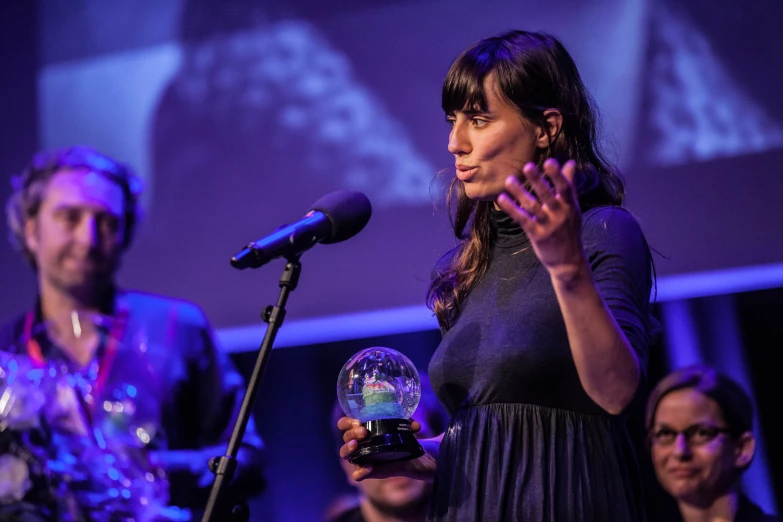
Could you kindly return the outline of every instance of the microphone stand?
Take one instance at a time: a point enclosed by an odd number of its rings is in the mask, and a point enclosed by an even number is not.
[[[262,313],[263,320],[268,324],[265,336],[261,344],[253,371],[250,377],[225,455],[211,459],[209,466],[215,477],[203,517],[201,522],[249,521],[249,514],[246,504],[229,502],[222,495],[222,487],[231,481],[237,466],[237,454],[247,426],[257,390],[267,362],[277,331],[282,324],[285,316],[285,306],[289,295],[297,286],[301,270],[299,256],[293,256],[288,259],[279,282],[280,292],[276,306],[267,306]]]

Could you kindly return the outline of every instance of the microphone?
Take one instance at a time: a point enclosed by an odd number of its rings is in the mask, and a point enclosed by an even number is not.
[[[349,239],[359,233],[369,221],[372,211],[371,204],[367,196],[360,192],[348,190],[339,190],[326,195],[314,203],[304,217],[292,224],[282,226],[269,235],[251,243],[231,259],[231,265],[236,269],[258,268],[278,257],[290,258],[299,256],[318,242],[325,244],[337,243]]]

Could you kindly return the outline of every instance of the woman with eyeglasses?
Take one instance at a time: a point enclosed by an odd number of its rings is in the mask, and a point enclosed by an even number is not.
[[[750,465],[754,455],[755,439],[752,431],[753,405],[747,393],[734,381],[710,368],[702,366],[692,366],[675,371],[663,378],[651,392],[647,403],[646,420],[653,464],[660,485],[676,499],[683,522],[775,522],[781,519],[766,514],[740,491],[739,483],[741,475]]]

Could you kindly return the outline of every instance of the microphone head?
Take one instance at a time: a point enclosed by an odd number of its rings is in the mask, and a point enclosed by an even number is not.
[[[331,234],[319,242],[329,244],[340,242],[349,239],[359,233],[367,225],[372,213],[371,203],[366,195],[360,192],[344,189],[327,194],[314,203],[310,210],[322,212],[328,219],[331,225]]]

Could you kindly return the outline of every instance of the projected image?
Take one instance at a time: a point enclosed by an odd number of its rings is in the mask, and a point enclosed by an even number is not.
[[[192,126],[182,126],[183,122],[199,122],[224,138],[225,133],[242,140],[247,152],[258,156],[257,171],[242,177],[265,184],[298,176],[303,183],[315,182],[365,191],[377,206],[428,203],[428,188],[436,169],[418,152],[405,127],[387,112],[382,99],[372,93],[354,77],[349,58],[337,50],[311,25],[301,20],[268,25],[262,28],[198,44],[186,49],[182,64],[157,115],[163,122],[160,133],[155,136],[155,146],[161,149],[160,156],[179,156],[182,151],[169,149],[173,142],[181,146],[183,129],[193,134]],[[218,149],[211,134],[195,135],[192,143],[204,138],[199,147]],[[178,182],[188,177],[189,173],[174,169],[167,177]],[[269,169],[270,160],[289,172]]]
[[[289,314],[298,319],[422,305],[432,265],[454,242],[439,192],[438,171],[450,175],[454,160],[446,149],[448,131],[440,107],[440,86],[449,63],[469,42],[514,27],[551,31],[569,47],[603,115],[607,153],[627,175],[630,209],[641,219],[653,246],[664,254],[657,267],[660,276],[775,262],[783,253],[770,248],[763,232],[741,236],[733,251],[709,240],[711,229],[750,230],[760,221],[749,212],[719,222],[721,197],[705,197],[704,184],[729,186],[736,168],[727,162],[751,156],[762,166],[783,149],[783,105],[771,94],[774,71],[755,71],[752,80],[742,60],[771,47],[742,40],[743,53],[735,56],[721,38],[725,28],[711,6],[698,0],[681,5],[665,0],[613,0],[577,5],[565,0],[534,6],[491,0],[480,11],[469,1],[380,1],[372,6],[346,0],[328,8],[308,0],[258,3],[174,0],[155,5],[125,1],[111,7],[97,0],[88,0],[75,10],[55,4],[44,11],[43,64],[39,77],[42,148],[79,143],[94,146],[133,165],[146,181],[147,220],[121,274],[126,285],[187,298],[200,304],[219,328],[256,322],[257,296],[247,292],[248,275],[232,272],[227,260],[247,243],[301,217],[321,196],[341,188],[363,191],[373,203],[373,215],[366,229],[350,242],[308,251],[303,280]],[[278,273],[270,268],[252,280],[256,288],[276,289]],[[59,21],[67,13],[73,27],[92,37],[74,40]],[[752,8],[733,17],[733,24],[758,18]],[[755,181],[762,194],[776,193],[763,183],[773,183],[771,175]],[[698,209],[676,197],[701,194]],[[125,31],[113,30],[123,18],[133,22]],[[677,192],[661,181],[669,176],[677,180]]]
[[[648,161],[661,165],[672,165],[759,152],[783,147],[783,124],[768,113],[764,106],[744,92],[743,86],[727,70],[722,58],[713,49],[709,40],[681,9],[662,3],[655,7],[653,19],[653,38],[655,50],[649,74],[651,94],[650,123],[657,138],[649,149]]]

